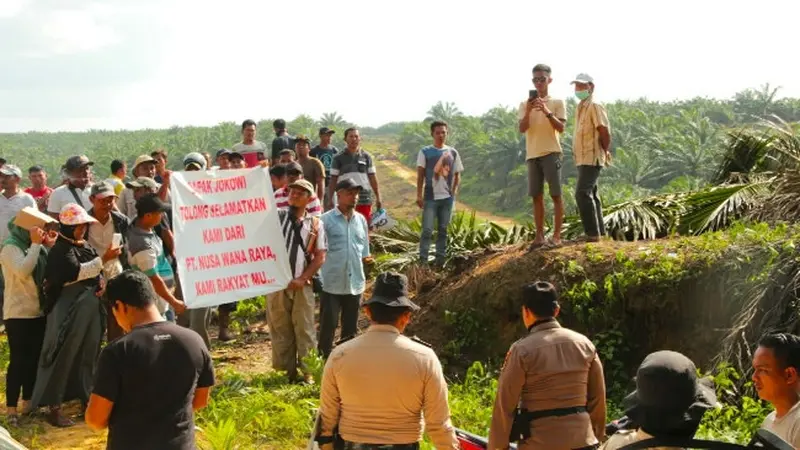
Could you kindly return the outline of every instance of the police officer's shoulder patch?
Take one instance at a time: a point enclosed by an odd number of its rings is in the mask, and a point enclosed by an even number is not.
[[[414,337],[411,337],[411,340],[415,342],[425,346],[429,348],[432,348],[432,345],[424,341],[416,336],[412,336]]]

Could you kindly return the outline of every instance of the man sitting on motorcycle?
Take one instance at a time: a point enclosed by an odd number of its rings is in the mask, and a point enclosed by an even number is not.
[[[718,404],[712,381],[708,379],[698,380],[695,364],[684,355],[671,351],[658,351],[647,356],[637,370],[636,383],[636,390],[625,398],[626,416],[634,426],[616,432],[606,442],[600,450],[616,450],[637,442],[659,437],[682,438],[691,439],[697,430],[705,412]],[[656,447],[661,450],[667,447]]]

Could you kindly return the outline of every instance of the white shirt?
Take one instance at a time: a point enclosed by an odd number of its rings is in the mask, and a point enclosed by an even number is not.
[[[113,220],[110,216],[105,225],[98,222],[90,225],[88,237],[88,242],[91,247],[94,248],[98,255],[104,255],[113,242],[113,236],[115,232]],[[103,272],[104,276],[109,279],[121,273],[123,269],[118,258],[104,263]]]
[[[61,185],[52,192],[48,205],[47,212],[54,214],[59,214],[64,206],[70,203],[78,203],[69,188],[69,185]],[[81,206],[88,211],[92,206],[91,202],[89,198],[91,189],[89,185],[84,189],[73,188],[83,204]]]
[[[4,294],[3,315],[4,319],[21,319],[36,318],[41,316],[37,286],[33,278],[33,272],[36,266],[41,248],[40,244],[32,244],[26,255],[15,245],[4,246],[0,253],[0,264],[2,268],[2,273],[5,281]]]
[[[7,225],[17,214],[22,209],[27,206],[38,209],[35,199],[31,195],[20,190],[17,194],[7,199],[5,195],[0,194],[0,246],[2,246],[2,242],[8,237],[9,233]]]
[[[776,418],[776,411],[771,412],[765,419],[761,427],[774,433],[796,448],[800,448],[800,402],[797,402],[782,418]]]

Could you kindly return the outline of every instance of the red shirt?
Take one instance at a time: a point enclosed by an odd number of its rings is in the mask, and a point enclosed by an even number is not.
[[[53,192],[53,189],[47,186],[44,187],[44,188],[40,190],[36,190],[33,188],[28,188],[23,191],[29,194],[37,200]]]

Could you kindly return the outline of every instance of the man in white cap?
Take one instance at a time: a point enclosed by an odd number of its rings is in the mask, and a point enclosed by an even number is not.
[[[149,155],[140,155],[135,161],[133,169],[134,180],[143,177],[149,178],[155,180],[157,173],[157,163],[156,159]],[[135,206],[136,200],[133,189],[129,187],[123,190],[118,200],[118,209],[131,220],[135,219],[137,215]],[[162,201],[169,201],[168,190],[169,171],[164,172],[166,177],[163,185],[155,181],[157,188],[157,192]]]
[[[593,94],[595,87],[593,78],[587,74],[581,72],[572,82],[575,87],[575,96],[580,102],[576,109],[573,145],[573,153],[578,171],[578,175],[575,196],[581,220],[587,239],[591,242],[597,242],[605,233],[601,203],[598,194],[598,188],[597,183],[601,169],[611,162],[610,146],[611,140],[609,120],[606,110],[603,106],[595,102]]]
[[[22,174],[21,169],[14,165],[10,164],[6,164],[0,170],[0,181],[2,184],[2,194],[0,197],[0,244],[8,236],[9,232],[7,225],[17,214],[20,210],[26,207],[36,208],[36,200],[29,194],[24,192],[19,186]]]
[[[57,220],[62,208],[69,203],[75,203],[85,209],[91,208],[90,192],[92,173],[91,168],[94,164],[87,156],[83,155],[69,157],[64,166],[64,173],[66,176],[66,183],[54,190],[50,197],[47,210],[50,215]]]

